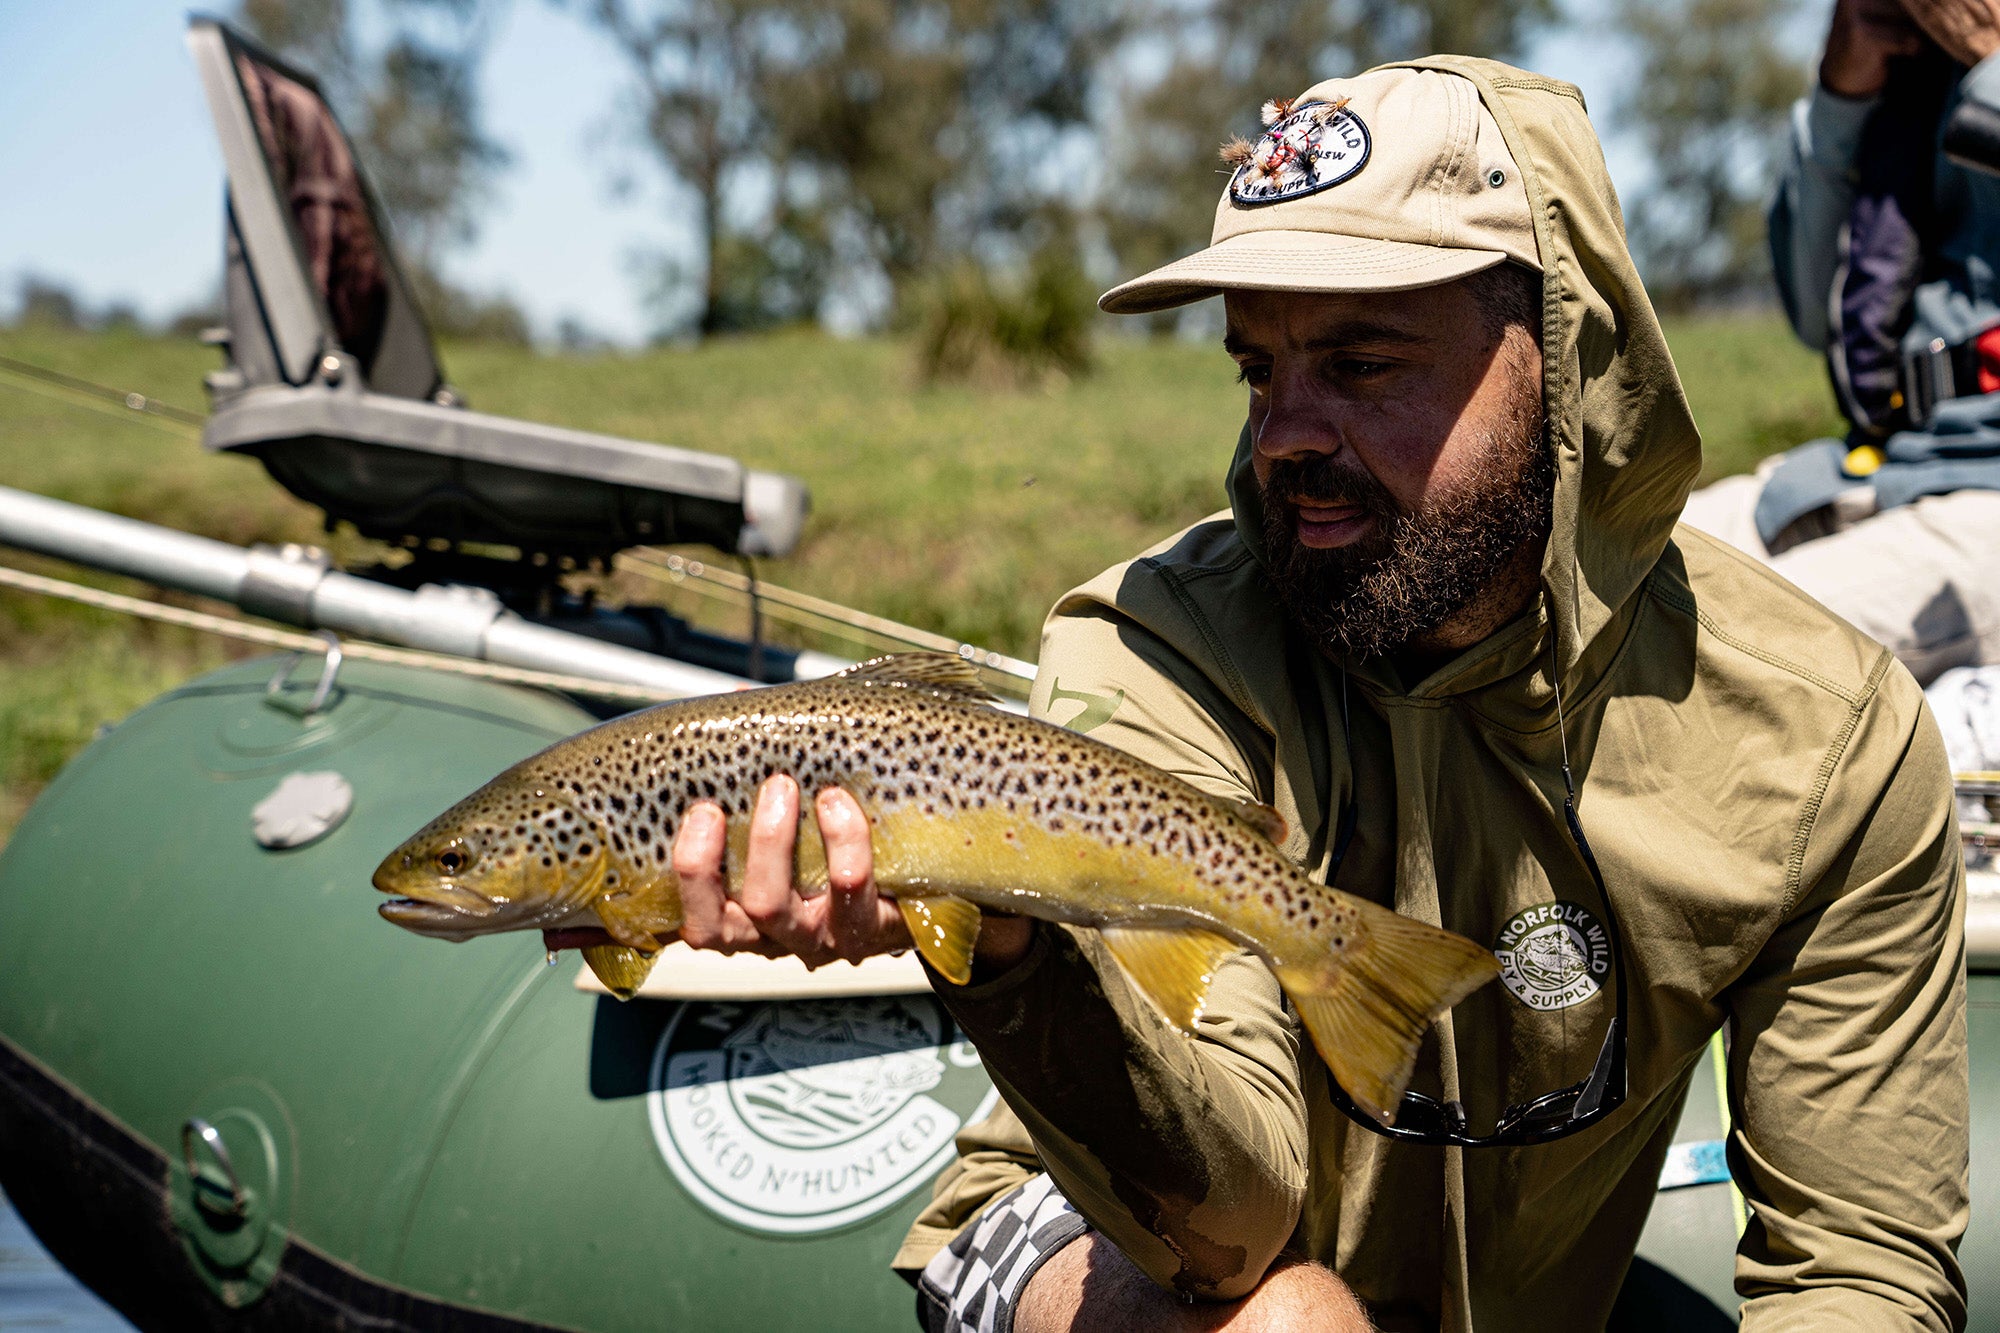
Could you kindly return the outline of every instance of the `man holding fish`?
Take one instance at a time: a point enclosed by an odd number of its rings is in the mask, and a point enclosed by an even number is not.
[[[1096,749],[1010,739],[995,771],[1035,746],[1085,811],[981,779],[960,786],[967,848],[1031,837],[1044,860],[1070,818],[1120,830],[1063,889],[1037,860],[1018,895],[923,874],[958,852],[896,813],[941,797],[804,752],[789,767],[758,761],[759,799],[730,790],[672,813],[673,910],[639,915],[637,885],[605,886],[607,850],[586,846],[606,937],[588,933],[608,973],[672,926],[694,947],[793,953],[814,964],[916,945],[1005,1098],[1000,1112],[971,1128],[895,1264],[917,1280],[924,1324],[935,1329],[1585,1329],[1605,1326],[1644,1223],[1691,1075],[1718,1027],[1729,1034],[1730,1167],[1750,1209],[1736,1267],[1746,1330],[1963,1328],[1965,1285],[1953,1254],[1969,1210],[1962,869],[1944,752],[1916,685],[1893,658],[1759,565],[1674,522],[1700,465],[1699,442],[1663,338],[1625,247],[1618,205],[1576,89],[1491,62],[1442,57],[1325,82],[1267,110],[1265,135],[1224,149],[1231,173],[1208,248],[1108,292],[1107,311],[1150,311],[1220,294],[1250,407],[1228,476],[1232,508],[1064,597],[1046,627],[1034,711],[1059,724],[1090,714],[1090,737],[1144,762],[1124,771]],[[951,709],[908,771],[951,779],[954,747],[981,755],[977,716],[942,677],[898,682],[893,664],[832,691],[911,688]],[[1365,973],[1358,1006],[1419,1047],[1344,1045],[1326,998]],[[545,868],[600,835],[588,811],[548,816]],[[1112,894],[1152,873],[1150,856],[1186,856],[1185,893]],[[390,859],[376,882],[411,897],[404,925],[467,908],[398,880]],[[478,848],[418,837],[402,865],[461,863]],[[707,718],[617,741],[613,769],[663,736],[723,725]],[[782,728],[846,713],[816,695],[785,705]],[[1420,924],[1435,930],[1385,966],[1375,947]],[[536,924],[587,927],[596,918],[551,907]]]

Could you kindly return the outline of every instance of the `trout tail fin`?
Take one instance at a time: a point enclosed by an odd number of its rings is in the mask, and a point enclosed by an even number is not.
[[[1276,973],[1334,1078],[1356,1104],[1385,1124],[1391,1123],[1411,1075],[1420,1038],[1430,1023],[1464,997],[1499,974],[1499,963],[1490,952],[1469,939],[1369,904],[1345,952],[1325,966],[1278,966]]]
[[[651,971],[657,956],[621,945],[588,946],[580,950],[587,965],[609,991],[619,1000],[629,1000],[635,995]]]

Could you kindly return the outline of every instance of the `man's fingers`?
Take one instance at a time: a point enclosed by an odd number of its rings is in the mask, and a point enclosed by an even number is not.
[[[699,802],[689,808],[673,845],[672,864],[678,881],[683,913],[681,938],[692,947],[732,952],[755,944],[757,933],[738,910],[732,919],[724,910],[735,905],[728,902],[725,866],[726,846],[726,821],[719,807],[709,802]]]
[[[826,851],[830,890],[825,903],[802,900],[794,885],[794,862],[801,798],[795,780],[778,774],[765,782],[752,816],[738,897],[729,898],[726,878],[727,823],[719,807],[702,801],[689,809],[673,845],[672,864],[680,885],[683,911],[682,939],[692,947],[731,952],[747,950],[774,956],[794,954],[813,967],[840,958],[855,960],[909,944],[907,931],[894,904],[879,899],[874,886],[869,822],[850,794],[834,788],[820,794],[816,812]]]
[[[728,952],[748,952],[771,958],[792,956],[793,950],[764,934],[735,901],[726,901],[723,909],[724,931],[730,938],[742,941]]]
[[[835,953],[851,962],[911,945],[909,931],[896,904],[880,897],[874,879],[870,822],[852,796],[843,789],[830,788],[818,793],[816,811],[827,857],[829,885],[828,930]]]
[[[796,898],[793,882],[795,848],[799,815],[799,794],[795,781],[782,774],[769,778],[761,788],[752,818],[740,902],[747,918],[783,943]]]
[[[826,855],[829,889],[827,925],[833,950],[841,957],[853,962],[879,951],[876,946],[884,908],[873,882],[872,846],[868,821],[851,794],[840,788],[827,788],[816,795],[816,813]]]
[[[828,787],[816,796],[816,814],[825,849],[830,889],[850,895],[873,887],[872,845],[869,822],[852,795],[842,788]]]
[[[800,811],[800,794],[796,782],[787,775],[775,775],[764,784],[752,821],[740,907],[762,936],[799,958],[811,969],[837,957],[827,934],[827,906],[822,903],[805,901],[796,891],[794,859]]]

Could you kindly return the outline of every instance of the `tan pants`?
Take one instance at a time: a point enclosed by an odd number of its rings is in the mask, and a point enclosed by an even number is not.
[[[1762,560],[1799,588],[1893,651],[1924,685],[1948,668],[2000,663],[2000,490],[1968,490],[1926,498],[1848,523],[1829,513],[1813,516],[1823,533],[1795,543],[1796,529],[1781,535],[1776,553],[1766,548],[1756,530],[1752,513],[1763,482],[1758,475],[1724,479],[1690,496],[1681,520]]]

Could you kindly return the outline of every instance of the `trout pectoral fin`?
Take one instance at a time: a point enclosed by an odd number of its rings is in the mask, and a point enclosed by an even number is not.
[[[602,945],[582,948],[581,953],[586,963],[606,988],[619,1000],[628,1000],[635,995],[652,969],[656,955],[620,945]]]
[[[1291,965],[1274,969],[1332,1075],[1355,1103],[1385,1124],[1390,1124],[1409,1080],[1422,1033],[1437,1016],[1500,973],[1497,959],[1476,942],[1368,903],[1346,949],[1317,966]]]
[[[590,905],[606,931],[622,945],[651,954],[677,934],[684,920],[677,881],[669,871],[655,878],[628,877],[613,888],[600,885],[598,894]]]
[[[593,905],[595,913],[606,931],[621,945],[648,953],[655,952],[661,947],[661,939],[673,936],[681,925],[678,911],[668,912],[661,909],[661,905],[647,901],[646,894],[602,894]]]
[[[1191,1033],[1201,1013],[1213,974],[1223,958],[1241,947],[1218,934],[1196,928],[1110,925],[1100,928],[1100,933],[1112,955],[1135,984],[1177,1028]]]
[[[967,985],[971,980],[973,950],[980,930],[981,914],[977,906],[966,900],[946,895],[918,898],[899,898],[897,902],[919,953],[929,965],[956,985]]]

